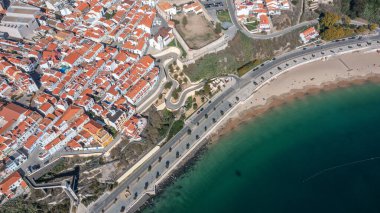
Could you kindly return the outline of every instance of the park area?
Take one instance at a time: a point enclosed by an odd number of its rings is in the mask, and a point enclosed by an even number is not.
[[[216,40],[221,36],[214,30],[214,26],[201,14],[198,15],[193,13],[191,14],[179,14],[174,17],[176,25],[176,29],[184,40],[190,49],[199,49]]]

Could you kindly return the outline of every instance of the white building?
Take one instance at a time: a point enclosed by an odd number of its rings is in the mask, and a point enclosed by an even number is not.
[[[144,5],[148,5],[152,7],[153,7],[157,4],[158,0],[142,0],[142,2]]]
[[[161,50],[166,46],[172,41],[173,41],[174,37],[173,33],[171,28],[166,27],[164,28],[160,28],[157,34],[152,38],[149,41],[150,46],[155,48],[156,49]]]
[[[300,37],[303,42],[303,43],[307,43],[311,40],[317,38],[319,35],[315,28],[313,27],[309,27],[311,28],[306,29],[304,32],[300,33]]]
[[[166,2],[161,2],[157,4],[157,10],[158,12],[164,19],[169,20],[170,20],[173,15],[177,14],[177,12],[176,7],[172,6],[170,3]]]
[[[36,29],[39,27],[37,21],[33,16],[38,13],[40,9],[25,4],[13,3],[8,9],[5,17],[1,20],[0,25],[0,32],[8,33],[10,37],[18,39],[31,39],[33,36],[35,28]]]

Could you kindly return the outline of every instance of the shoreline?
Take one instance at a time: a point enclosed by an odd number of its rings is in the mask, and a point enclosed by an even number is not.
[[[297,89],[287,93],[277,96],[273,96],[268,99],[266,105],[257,106],[239,111],[239,108],[236,113],[230,117],[225,119],[218,129],[213,133],[209,137],[209,144],[212,145],[216,144],[219,140],[229,134],[233,133],[236,129],[245,124],[253,121],[257,118],[264,115],[268,112],[277,108],[293,102],[294,101],[301,100],[309,96],[317,95],[322,93],[344,88],[361,85],[368,83],[380,83],[380,74],[376,74],[378,75],[373,75],[359,78],[355,77],[350,79],[342,79],[335,82],[327,82],[320,86],[308,86],[303,89]]]
[[[314,95],[333,90],[368,83],[380,83],[380,55],[374,51],[370,52],[358,51],[352,53],[331,57],[326,60],[315,61],[305,65],[291,69],[287,71],[265,84],[250,97],[239,105],[234,112],[223,119],[218,127],[206,138],[199,145],[196,149],[182,160],[165,180],[157,186],[157,191],[155,195],[148,198],[142,205],[135,209],[137,212],[141,212],[150,207],[154,206],[155,198],[161,195],[165,189],[176,181],[176,179],[188,172],[202,156],[206,151],[219,141],[219,139],[231,133],[236,129],[275,108],[296,100],[302,99],[310,95]]]
[[[369,83],[380,83],[380,54],[375,51],[361,50],[333,57],[330,57],[325,60],[316,61],[291,69],[272,79],[258,90],[246,100],[238,106],[234,112],[223,120],[218,128],[208,137],[213,145],[221,138],[230,133],[240,126],[255,119],[256,118],[275,108],[310,95],[315,95],[320,93],[342,88]]]

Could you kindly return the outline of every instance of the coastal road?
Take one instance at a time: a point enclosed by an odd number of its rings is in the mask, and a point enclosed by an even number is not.
[[[247,73],[247,74],[242,77],[243,84],[252,80],[262,75],[272,69],[284,63],[286,64],[279,68],[282,70],[276,69],[279,71],[290,68],[290,67],[300,63],[304,63],[310,60],[316,59],[322,56],[330,56],[337,55],[343,52],[361,48],[366,45],[366,41],[372,41],[371,45],[376,45],[380,44],[376,42],[380,39],[380,35],[376,35],[369,37],[359,37],[342,39],[337,41],[330,42],[324,45],[312,47],[313,48],[304,48],[289,52],[276,59],[275,58],[262,64],[257,69]],[[356,45],[361,42],[360,46]],[[298,60],[294,59],[298,58]]]
[[[229,11],[231,19],[234,25],[243,33],[247,36],[253,39],[270,39],[281,36],[300,28],[308,26],[317,24],[318,20],[317,19],[309,21],[306,21],[298,24],[273,33],[266,34],[255,34],[251,33],[244,28],[239,22],[237,19],[236,14],[235,6],[233,0],[227,0],[228,11]]]
[[[380,48],[380,35],[369,37],[346,39],[336,42],[332,42],[322,46],[317,46],[306,49],[299,49],[288,53],[273,60],[263,63],[259,68],[252,70],[244,76],[237,82],[216,95],[196,113],[194,113],[190,120],[181,131],[165,144],[152,156],[133,173],[122,182],[104,199],[100,199],[90,208],[90,212],[102,212],[100,211],[114,212],[118,207],[112,206],[113,200],[122,193],[127,191],[131,194],[123,201],[122,205],[125,205],[128,211],[146,192],[154,193],[156,183],[161,180],[161,176],[167,176],[184,155],[188,154],[195,147],[206,137],[210,134],[211,130],[216,127],[223,118],[234,109],[235,106],[248,98],[259,88],[275,76],[280,74],[288,69],[325,57],[329,57],[364,48],[375,47]]]

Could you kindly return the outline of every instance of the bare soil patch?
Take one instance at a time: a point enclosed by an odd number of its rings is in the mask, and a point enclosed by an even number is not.
[[[220,37],[219,35],[214,32],[214,28],[212,24],[201,14],[196,15],[196,14],[179,14],[174,17],[176,21],[176,29],[189,47],[189,48],[194,49],[199,49],[216,40]]]

